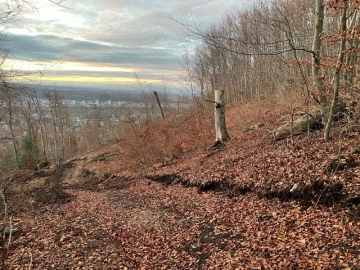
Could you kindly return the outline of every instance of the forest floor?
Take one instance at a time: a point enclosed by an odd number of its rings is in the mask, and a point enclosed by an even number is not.
[[[122,166],[121,146],[111,146],[77,158],[57,167],[46,168],[40,171],[15,173],[8,179],[9,185],[7,193],[9,213],[13,215],[13,225],[17,232],[13,235],[6,256],[6,263],[9,269],[360,269],[360,154],[360,129],[352,128],[342,132],[341,140],[334,137],[330,143],[323,143],[321,131],[313,132],[309,141],[306,133],[298,135],[294,146],[287,140],[272,142],[266,139],[268,130],[262,129],[245,133],[218,148],[212,148],[192,151],[138,172],[127,170]]]

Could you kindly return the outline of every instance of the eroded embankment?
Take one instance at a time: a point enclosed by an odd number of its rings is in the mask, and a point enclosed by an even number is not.
[[[252,189],[252,186],[248,187],[237,187],[230,181],[225,180],[221,182],[214,182],[208,181],[203,185],[194,185],[190,182],[182,179],[179,175],[173,174],[175,175],[147,175],[146,178],[166,185],[175,184],[180,184],[185,187],[189,187],[193,186],[197,187],[199,192],[206,192],[210,191],[219,192],[225,194],[230,198],[236,197],[250,193],[254,193],[260,198],[277,198],[284,202],[295,201],[303,206],[322,205],[330,207],[337,203],[348,205],[352,204],[357,205],[360,203],[360,197],[353,197],[343,193],[343,185],[340,183],[330,184],[320,181],[314,183],[300,188],[292,186],[278,191],[259,191]]]
[[[208,149],[180,159],[162,164],[146,174],[145,178],[168,185],[173,184],[195,187],[201,192],[213,191],[223,193],[230,197],[235,197],[250,193],[254,194],[260,198],[279,198],[282,202],[295,201],[305,207],[313,205],[319,205],[330,207],[336,204],[342,207],[360,204],[360,156],[358,152],[353,150],[357,142],[353,138],[339,145],[331,144],[324,144],[318,133],[314,141],[309,141],[304,137],[299,139],[296,146],[290,147],[283,142],[272,144],[267,142],[254,145],[240,146],[232,142],[221,149]]]

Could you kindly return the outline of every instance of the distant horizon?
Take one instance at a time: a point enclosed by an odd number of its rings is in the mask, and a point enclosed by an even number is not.
[[[15,83],[23,86],[37,90],[46,90],[53,91],[57,90],[62,91],[85,91],[101,93],[102,92],[106,93],[107,92],[119,92],[131,94],[142,94],[142,90],[139,88],[131,88],[133,89],[125,88],[107,88],[99,86],[94,86],[72,85],[62,85],[58,84],[54,85],[34,84]],[[179,88],[175,88],[171,89],[167,89],[167,94],[172,95],[177,95],[184,94],[185,96],[189,95],[189,91]],[[165,92],[163,89],[159,89],[153,88],[154,89],[145,88],[144,91],[146,93],[151,93],[154,91],[161,93]]]
[[[7,70],[20,70],[25,73],[30,72],[30,76],[20,76],[18,80],[25,83],[31,82],[60,85],[65,85],[112,89],[131,89],[137,85],[135,74],[146,84],[156,85],[164,79],[177,85],[182,68],[180,64],[185,49],[191,51],[201,39],[185,35],[183,23],[192,23],[206,27],[219,20],[226,10],[234,10],[235,6],[241,7],[249,1],[221,0],[194,0],[191,4],[186,2],[170,0],[145,1],[135,0],[126,0],[116,3],[110,0],[96,1],[74,0],[68,0],[64,3],[72,8],[62,8],[47,1],[36,3],[36,11],[25,4],[21,14],[6,25],[0,25],[0,29],[6,36],[12,50],[3,66]],[[0,9],[5,11],[10,8],[5,3],[0,3]]]

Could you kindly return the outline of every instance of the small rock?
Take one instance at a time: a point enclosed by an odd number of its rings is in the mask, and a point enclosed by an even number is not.
[[[291,188],[290,192],[292,193],[298,189],[298,185],[297,184],[293,184],[295,185]]]

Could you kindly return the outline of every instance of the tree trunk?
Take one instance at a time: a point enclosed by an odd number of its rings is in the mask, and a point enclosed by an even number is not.
[[[302,129],[306,129],[314,124],[320,121],[322,117],[322,113],[321,109],[319,109],[309,114],[307,114],[297,119],[291,123],[289,123],[270,132],[269,135],[272,140],[279,140],[291,135],[294,131]]]
[[[13,103],[14,103],[13,97],[11,95],[10,90],[6,87],[5,89],[9,116],[9,120],[8,120],[7,124],[10,130],[11,134],[12,145],[13,147],[16,163],[17,168],[19,168],[19,150],[17,146],[16,137],[14,129],[14,115],[13,115],[15,107]]]
[[[346,18],[347,11],[347,7],[345,6],[343,12],[342,10],[341,23],[341,29],[342,37],[339,50],[338,59],[334,76],[334,89],[333,96],[331,104],[327,123],[326,124],[324,135],[324,140],[327,141],[329,140],[329,135],[333,122],[334,116],[337,110],[338,104],[339,93],[340,75],[344,58],[344,53],[346,42],[346,34],[347,25],[346,27],[347,16]]]
[[[352,39],[348,40],[348,45],[349,43],[347,50],[345,64],[346,69],[343,75],[343,80],[345,85],[350,88],[353,86],[354,68],[354,60],[357,48],[355,48],[356,44],[357,35],[357,31],[352,31],[354,32],[351,34],[351,38]],[[359,15],[357,11],[356,10],[352,16],[351,17],[349,25],[348,23],[348,28],[354,28],[354,27],[358,28],[358,20]]]
[[[316,5],[315,24],[314,35],[312,47],[313,54],[312,65],[312,76],[313,84],[316,90],[319,95],[318,97],[318,101],[320,104],[320,108],[322,115],[322,121],[324,125],[326,121],[326,105],[327,101],[324,84],[323,82],[323,78],[320,73],[320,54],[322,41],[321,40],[321,35],[323,31],[324,19],[324,0],[316,0]]]
[[[353,91],[354,87],[354,86],[358,81],[357,82],[358,67],[357,62],[358,58],[359,40],[359,36],[358,31],[354,31],[354,35],[353,37],[351,51],[353,51],[349,54],[350,58],[349,62],[347,59],[346,68],[348,68],[352,66],[349,72],[346,72],[346,78],[344,79],[347,84],[350,88],[349,94],[351,95]],[[356,11],[356,16],[355,27],[356,29],[360,29],[360,12]]]
[[[216,140],[216,144],[219,143],[230,140],[230,138],[227,132],[226,124],[225,119],[225,110],[224,95],[224,91],[222,90],[215,90],[215,120]]]
[[[166,118],[165,117],[165,115],[159,99],[158,95],[156,91],[154,91],[154,94],[158,105],[161,113],[162,119]]]

